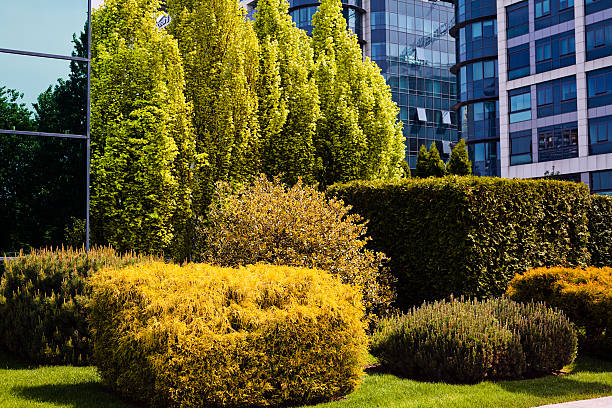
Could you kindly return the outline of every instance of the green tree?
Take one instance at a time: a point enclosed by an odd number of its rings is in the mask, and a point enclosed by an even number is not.
[[[131,249],[146,252],[161,252],[180,241],[183,245],[189,233],[187,225],[190,219],[191,182],[190,167],[198,168],[199,161],[193,158],[194,142],[189,120],[190,108],[183,95],[184,81],[180,55],[176,41],[169,34],[155,26],[158,0],[107,0],[105,6],[94,12],[92,22],[93,35],[91,88],[92,192],[91,202],[92,234],[97,242],[109,243],[121,250]]]
[[[440,157],[438,149],[437,151],[436,143],[432,143],[429,150],[428,155],[428,176],[439,177],[443,177],[446,173],[444,161]]]
[[[425,145],[421,145],[419,151],[417,158],[415,172],[415,176],[421,178],[426,178],[430,176],[429,167],[429,154]]]
[[[295,184],[300,176],[305,183],[313,183],[315,179],[315,154],[313,140],[319,115],[318,90],[312,74],[314,69],[313,54],[310,38],[293,24],[288,12],[289,4],[287,0],[259,0],[254,27],[260,46],[260,74],[257,88],[259,99],[258,115],[262,145],[262,161],[264,173],[271,177],[281,174],[284,182]]]
[[[196,135],[196,152],[207,157],[209,165],[195,170],[194,209],[197,215],[205,214],[217,181],[240,182],[257,173],[261,167],[257,114],[258,45],[251,23],[245,18],[244,10],[236,0],[168,0],[167,5],[172,21],[167,30],[177,39],[185,68],[186,96],[193,106],[193,122]]]
[[[471,175],[472,173],[472,164],[468,157],[468,154],[465,140],[462,138],[452,151],[448,162],[446,166],[446,170],[447,174],[462,175],[460,176]]]
[[[402,169],[403,172],[401,177],[404,178],[411,178],[411,171],[409,163],[405,160],[404,159],[401,163]]]
[[[321,116],[317,124],[317,133],[315,137],[315,145],[318,163],[318,181],[323,185],[356,179],[396,178],[401,175],[401,161],[405,158],[401,123],[397,122],[398,108],[391,98],[390,90],[375,63],[368,59],[364,60],[356,36],[348,32],[346,22],[342,15],[342,5],[340,0],[323,0],[313,19],[313,46],[315,58],[315,75],[321,103]]]

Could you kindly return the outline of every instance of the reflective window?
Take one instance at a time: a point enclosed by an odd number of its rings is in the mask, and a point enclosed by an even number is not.
[[[499,141],[487,141],[483,142],[468,144],[468,154],[473,166],[473,174],[476,176],[482,176],[499,177],[501,173],[500,169],[499,152]]]
[[[612,116],[606,116],[597,118],[589,119],[589,134],[590,154],[593,155],[609,153],[612,153]]]
[[[80,235],[84,234],[84,220],[86,216],[86,141],[81,139],[72,139],[55,137],[10,135],[0,134],[0,225],[2,226],[0,236],[0,253],[11,253],[22,248],[26,250],[33,247],[56,246],[66,242],[67,235],[76,232]]]
[[[606,171],[591,172],[591,190],[593,193],[600,194],[612,195],[612,170],[604,170]]]
[[[575,76],[571,76],[555,80],[537,84],[537,114],[538,118],[577,111],[576,90],[576,83]]]
[[[612,19],[603,21],[586,26],[586,40],[587,60],[591,60],[607,56],[612,55]]]
[[[608,0],[585,0],[585,13],[588,15],[605,9],[612,8],[612,2]]]
[[[574,18],[574,0],[535,0],[535,30],[538,30],[558,24],[575,19]]]
[[[0,48],[60,55],[70,56],[73,50],[72,40],[74,34],[78,37],[83,30],[87,21],[88,5],[88,0],[63,0],[59,1],[39,0],[21,0],[10,2],[10,8],[4,3],[2,7],[2,22],[0,26]]]
[[[487,139],[499,137],[499,126],[498,101],[485,101],[465,105],[460,108],[460,115],[463,135],[469,140]]]
[[[588,108],[594,108],[608,105],[612,105],[612,67],[587,72],[587,82]]]
[[[538,161],[543,162],[578,157],[578,125],[576,121],[568,123],[545,127],[538,128]]]
[[[509,91],[510,119],[510,123],[514,123],[529,120],[531,119],[531,95],[529,86],[524,88],[517,89]]]
[[[517,3],[510,6],[506,7],[507,15],[507,38],[511,38],[519,36],[528,33],[529,29],[529,21],[528,0],[523,2]]]
[[[87,64],[80,62],[12,54],[0,53],[0,100],[8,100],[12,103],[18,105],[22,116],[27,114],[30,120],[9,121],[0,117],[0,128],[7,130],[30,130],[35,131],[68,134],[86,134],[87,80]]]
[[[530,74],[530,63],[529,42],[512,48],[508,48],[508,79],[510,80],[526,76]]]
[[[524,130],[526,131],[514,132],[510,132],[510,140],[511,148],[510,165],[517,165],[524,164],[532,162],[532,139],[531,130]]]
[[[539,73],[575,64],[575,38],[574,31],[572,30],[535,41],[536,51],[536,73]]]

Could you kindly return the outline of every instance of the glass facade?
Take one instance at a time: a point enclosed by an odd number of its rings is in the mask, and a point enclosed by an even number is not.
[[[60,2],[29,1],[9,2],[3,7],[3,23],[0,28],[0,254],[11,255],[22,249],[65,244],[85,244],[87,240],[89,135],[88,129],[89,37],[89,0],[67,0]],[[82,237],[82,242],[67,241],[68,236]]]
[[[612,55],[612,18],[586,26],[586,61]]]
[[[538,84],[536,88],[537,96],[537,117],[539,118],[577,111],[576,76],[570,76],[556,80],[545,82]]]
[[[456,62],[456,45],[449,32],[454,23],[455,16],[453,4],[414,0],[371,0],[366,14],[361,0],[344,0],[344,13],[348,25],[364,45],[366,28],[370,30],[370,58],[377,64],[391,89],[393,99],[400,109],[399,119],[404,123],[404,135],[406,139],[406,161],[414,168],[420,146],[435,143],[444,159],[450,152],[450,144],[458,140],[457,117],[452,107],[457,104],[457,79],[450,69]],[[312,33],[312,18],[317,8],[316,2],[309,0],[290,0],[290,13],[297,26]],[[480,46],[495,44],[489,37],[494,28],[492,24],[480,25]],[[483,77],[478,84],[480,91],[485,93],[491,80],[491,66],[486,66],[486,75],[483,68]],[[478,39],[478,30],[473,33]]]
[[[499,147],[499,90],[498,81],[496,0],[455,0],[455,25],[450,32],[455,37],[457,54],[456,63],[451,69],[456,75],[458,87],[458,103],[454,107],[457,113],[459,133],[467,142],[469,157],[473,164],[473,174],[481,176],[500,176]]]

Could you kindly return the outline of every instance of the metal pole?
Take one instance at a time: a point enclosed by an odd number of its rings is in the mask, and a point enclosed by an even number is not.
[[[91,0],[88,0],[88,51],[87,74],[87,126],[86,157],[87,155],[86,164],[86,229],[85,248],[87,252],[89,252],[90,246],[90,163],[91,159],[90,152],[91,147],[90,134],[90,126],[91,104],[90,98],[91,90],[91,45],[92,41],[91,18]]]

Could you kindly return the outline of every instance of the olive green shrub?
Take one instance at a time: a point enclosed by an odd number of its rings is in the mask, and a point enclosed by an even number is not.
[[[590,235],[589,246],[589,250],[591,254],[591,265],[600,267],[607,266],[612,267],[612,197],[600,195],[591,195],[591,204],[589,208],[589,231]]]
[[[153,259],[132,254],[121,254],[110,248],[92,248],[87,254],[84,250],[64,249],[49,249],[35,250],[28,254],[21,254],[17,257],[0,263],[5,271],[0,277],[0,348],[12,354],[33,363],[46,364],[68,364],[79,365],[88,363],[91,352],[91,345],[88,325],[86,320],[89,291],[86,284],[87,278],[100,269],[106,267],[119,267]]]
[[[372,353],[379,358],[382,364],[394,373],[412,378],[435,381],[471,383],[487,379],[512,379],[542,375],[558,370],[574,360],[577,346],[576,334],[570,322],[562,313],[548,308],[542,303],[520,304],[504,298],[481,301],[466,301],[454,299],[425,304],[419,308],[413,308],[408,313],[381,320],[373,336],[371,348]]]
[[[263,176],[235,192],[224,190],[224,186],[218,186],[216,203],[210,208],[207,225],[202,232],[204,246],[200,252],[204,261],[224,266],[246,265],[261,262],[279,265],[286,265],[321,269],[338,276],[343,282],[361,288],[367,313],[371,317],[388,313],[394,297],[391,274],[382,265],[385,255],[365,248],[368,241],[366,224],[357,214],[349,214],[350,208],[337,199],[326,199],[325,194],[299,182],[294,187],[288,187],[277,180],[269,181]]]
[[[398,280],[398,305],[405,309],[428,300],[444,299],[450,295],[482,298],[502,295],[513,277],[534,267],[563,265],[584,266],[590,262],[588,220],[590,201],[588,188],[582,184],[548,180],[513,180],[494,178],[449,176],[444,178],[406,179],[395,182],[357,182],[332,186],[327,191],[329,197],[337,197],[353,207],[352,211],[368,220],[368,232],[372,238],[368,245],[368,249],[385,252],[390,258],[389,267]]]
[[[367,348],[360,293],[324,272],[284,266],[257,265],[233,269],[203,264],[175,265],[153,263],[128,267],[121,270],[105,270],[91,279],[93,291],[90,319],[94,343],[94,359],[105,383],[124,396],[154,407],[226,407],[300,404],[325,400],[347,394],[358,385]]]

